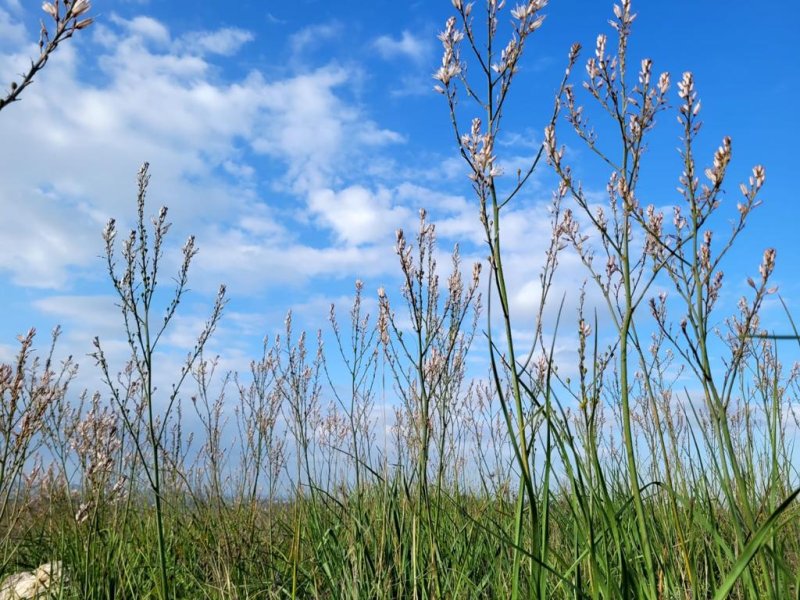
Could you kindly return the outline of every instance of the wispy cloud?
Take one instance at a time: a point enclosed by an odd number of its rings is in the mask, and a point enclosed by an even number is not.
[[[384,59],[391,59],[402,57],[410,59],[418,63],[423,63],[429,58],[433,47],[431,41],[426,38],[416,36],[408,30],[404,30],[397,39],[387,35],[381,36],[374,41],[373,46]]]
[[[195,231],[207,234],[200,247],[227,249],[206,265],[213,267],[209,277],[223,277],[252,257],[251,246],[258,244],[259,271],[268,273],[286,262],[284,244],[291,222],[276,220],[274,214],[260,209],[266,202],[253,182],[258,155],[267,156],[284,170],[276,175],[285,200],[300,199],[313,220],[343,243],[356,239],[330,211],[323,194],[356,202],[352,189],[337,190],[337,172],[355,164],[366,151],[402,141],[402,135],[379,127],[343,94],[353,75],[343,67],[324,67],[268,81],[257,70],[236,81],[219,81],[208,53],[234,52],[251,34],[224,29],[194,36],[201,43],[176,43],[166,25],[147,16],[126,20],[115,16],[109,25],[96,28],[93,49],[102,80],[90,82],[79,75],[76,46],[65,46],[16,110],[16,119],[0,119],[0,136],[15,143],[0,147],[0,158],[8,170],[0,185],[5,200],[0,207],[0,267],[18,285],[67,290],[79,283],[81,270],[98,268],[99,232],[107,217],[129,214],[136,168],[145,159],[153,163],[152,203],[168,203],[180,232]],[[289,250],[314,262],[314,268],[285,270],[285,279],[300,280],[327,272],[352,272],[366,256],[356,249],[328,251],[307,246],[296,238]],[[1,54],[0,74],[14,73],[26,59],[23,54]],[[380,215],[393,209],[379,204],[369,209]],[[262,274],[255,281],[267,282],[273,277]]]
[[[232,27],[229,27],[215,31],[208,31],[196,32],[183,36],[182,42],[188,49],[196,51],[201,54],[215,54],[223,56],[231,56],[237,53],[246,44],[254,40],[254,36],[252,32],[243,29]]]
[[[20,0],[3,0],[3,4],[16,14],[22,11],[22,5]]]
[[[57,290],[59,295],[35,305],[44,314],[77,323],[95,310],[84,286],[102,275],[100,229],[110,215],[118,218],[122,229],[131,213],[137,167],[145,160],[152,162],[151,210],[168,203],[175,230],[165,260],[177,262],[177,248],[189,232],[196,233],[200,250],[192,275],[192,288],[206,295],[224,281],[235,298],[245,299],[313,284],[316,291],[327,282],[349,283],[357,277],[385,283],[395,278],[394,232],[399,226],[413,232],[418,207],[430,208],[445,250],[460,240],[467,265],[480,257],[483,238],[475,204],[457,193],[440,191],[464,180],[465,166],[456,159],[429,157],[401,161],[394,150],[408,140],[405,135],[381,125],[364,107],[355,91],[360,66],[326,60],[275,74],[255,70],[232,79],[223,77],[219,61],[251,40],[250,32],[228,28],[176,36],[165,23],[149,17],[115,18],[97,28],[85,45],[66,45],[15,111],[15,119],[0,119],[0,136],[15,143],[0,146],[0,157],[8,174],[0,182],[0,195],[9,201],[0,203],[0,274],[15,285]],[[539,277],[530,260],[531,252],[543,252],[548,214],[532,205],[509,211],[503,224],[509,269],[519,277],[509,291],[522,314],[530,315],[532,299],[525,286]],[[300,51],[339,34],[338,24],[301,29],[288,43]],[[420,57],[426,50],[409,34],[380,44],[387,57]],[[0,78],[19,71],[27,53],[0,53]],[[282,313],[291,301],[282,295]],[[425,168],[436,174],[425,179]]]
[[[25,29],[22,24],[15,20],[8,11],[0,8],[0,48],[17,48],[26,42],[26,34]],[[15,13],[20,9],[11,7]]]
[[[271,12],[267,12],[265,16],[266,16],[267,21],[272,24],[285,24],[287,21],[276,16],[272,13]]]
[[[308,26],[290,35],[288,42],[292,55],[296,58],[300,56],[304,53],[308,52],[331,40],[335,39],[342,33],[342,27],[340,23],[336,21],[333,22],[316,24]]]
[[[171,37],[168,28],[163,24],[154,18],[147,16],[138,16],[128,20],[124,19],[117,15],[112,14],[110,20],[115,24],[123,28],[128,31],[131,37],[165,44],[169,42]]]

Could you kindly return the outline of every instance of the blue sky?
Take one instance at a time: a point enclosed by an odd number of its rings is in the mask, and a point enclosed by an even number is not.
[[[287,309],[295,310],[297,327],[325,327],[330,302],[347,307],[356,278],[364,279],[369,308],[380,285],[397,294],[399,279],[393,247],[396,228],[413,229],[419,207],[430,210],[444,251],[459,242],[466,267],[484,254],[476,206],[454,144],[444,99],[432,91],[441,48],[436,36],[453,10],[446,0],[399,2],[358,0],[273,2],[93,1],[96,24],[63,46],[21,101],[0,113],[0,284],[4,309],[0,318],[0,359],[10,359],[16,335],[35,325],[43,333],[58,322],[65,328],[61,347],[81,358],[91,351],[90,338],[120,339],[120,324],[102,262],[102,227],[111,215],[125,228],[135,214],[135,172],[144,160],[151,162],[150,211],[167,204],[173,221],[171,259],[189,233],[195,233],[200,251],[190,277],[191,293],[167,343],[176,351],[190,344],[207,313],[219,283],[227,283],[230,303],[212,349],[223,355],[225,367],[243,369],[258,353],[262,337],[280,331]],[[765,246],[778,248],[776,283],[799,319],[800,305],[797,229],[800,218],[795,182],[800,120],[795,109],[800,95],[800,39],[795,32],[800,10],[793,2],[639,2],[630,56],[654,58],[654,72],[670,71],[674,83],[686,69],[694,72],[705,122],[700,146],[707,164],[724,134],[733,137],[733,158],[727,186],[733,216],[738,187],[756,163],[767,167],[764,201],[726,266],[730,306],[746,289],[746,276],[755,275]],[[611,1],[558,0],[546,8],[547,20],[529,45],[508,108],[498,159],[512,171],[536,152],[571,43],[580,41],[587,57],[599,32],[610,33]],[[513,306],[523,325],[533,314],[537,276],[548,229],[546,208],[555,179],[544,169],[508,213],[505,227]],[[36,52],[40,2],[0,0],[0,79],[10,81]],[[647,158],[644,202],[666,207],[677,201],[679,127],[672,115],[661,118]],[[588,185],[600,190],[607,173],[576,146],[571,155]],[[587,275],[574,260],[563,261],[556,293],[572,290]],[[475,115],[465,103],[464,120]]]

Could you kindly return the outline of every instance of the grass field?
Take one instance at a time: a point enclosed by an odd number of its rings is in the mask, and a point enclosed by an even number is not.
[[[290,312],[282,336],[267,341],[248,374],[222,373],[204,351],[225,311],[226,291],[222,286],[196,344],[169,383],[156,379],[163,335],[179,312],[197,249],[190,237],[177,274],[163,272],[163,253],[170,228],[165,208],[154,215],[146,203],[148,164],[138,174],[136,227],[128,234],[110,221],[103,233],[109,281],[118,298],[129,361],[113,365],[100,338],[92,355],[103,386],[95,395],[72,389],[77,366],[56,360],[57,331],[50,354],[35,351],[34,332],[20,338],[18,359],[0,368],[0,577],[61,560],[63,576],[49,587],[53,597],[76,599],[145,598],[506,598],[578,599],[800,598],[800,485],[794,448],[800,368],[781,365],[775,339],[764,332],[759,316],[773,289],[774,250],[765,250],[734,315],[720,314],[722,262],[759,204],[766,173],[760,165],[728,187],[740,191],[738,203],[721,203],[732,149],[727,137],[712,156],[695,156],[701,113],[693,76],[654,75],[652,62],[627,60],[633,17],[628,0],[613,8],[614,40],[600,36],[588,55],[574,45],[551,114],[543,116],[544,143],[527,171],[502,188],[495,141],[523,51],[541,25],[541,0],[531,0],[509,11],[491,0],[473,23],[469,5],[453,0],[454,13],[440,36],[444,57],[435,78],[450,112],[457,149],[468,165],[489,259],[484,265],[463,265],[456,249],[449,270],[437,265],[436,229],[423,210],[417,231],[397,233],[396,248],[403,284],[399,290],[378,290],[378,315],[367,315],[360,281],[345,323],[332,308],[325,346],[293,328]],[[525,345],[511,314],[502,244],[504,210],[538,168],[555,172],[549,249],[541,264],[538,318]],[[667,213],[639,203],[637,188],[649,133],[662,113],[681,123],[680,204]],[[578,258],[587,270],[578,315],[562,313],[549,322],[545,308],[560,304],[550,291],[564,252]],[[560,140],[569,130],[610,174],[603,206],[587,196]],[[600,145],[586,120],[583,103],[617,125],[619,139]],[[558,373],[555,340],[574,342],[575,367],[570,377]],[[584,293],[591,285],[601,292],[605,315],[584,309]],[[514,38],[495,43],[497,19],[512,19]],[[712,235],[718,212],[734,224]],[[484,118],[462,122],[466,102]],[[386,417],[377,408],[389,394],[394,413]],[[798,333],[786,310],[787,345]],[[474,29],[485,15],[489,38]]]

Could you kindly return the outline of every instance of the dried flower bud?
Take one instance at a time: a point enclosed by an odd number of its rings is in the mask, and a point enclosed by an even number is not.
[[[765,182],[765,169],[762,165],[758,165],[753,168],[753,176],[751,179],[751,186],[758,188],[762,187]]]
[[[482,266],[480,262],[473,263],[472,282],[473,286],[477,286],[479,282]]]
[[[79,524],[83,523],[88,519],[90,511],[92,507],[92,503],[86,502],[80,505],[78,510],[75,516],[75,521]]]
[[[42,5],[42,10],[51,16],[54,20],[58,21],[59,19],[58,10],[54,4],[50,2],[44,2]]]
[[[766,282],[774,270],[775,263],[776,251],[774,248],[767,248],[764,253],[762,263],[759,269],[761,275],[764,282]]]
[[[681,113],[688,117],[691,111],[692,116],[696,116],[697,112],[699,109],[694,106],[697,99],[694,84],[693,76],[691,72],[684,72],[682,80],[678,84],[678,89],[679,97],[685,102],[681,107]]]
[[[552,124],[546,127],[544,135],[544,140],[547,153],[547,156],[553,159],[557,156],[556,146],[555,129]]]
[[[107,223],[103,231],[103,238],[107,243],[111,243],[114,240],[116,233],[115,219],[111,218]]]
[[[607,39],[604,34],[599,34],[596,41],[596,45],[595,56],[598,64],[601,68],[603,66],[605,54],[605,50]]]
[[[182,249],[182,253],[183,253],[185,257],[189,257],[193,256],[196,252],[195,247],[195,235],[190,235],[187,239]]]
[[[576,61],[580,52],[581,48],[581,44],[576,42],[571,46],[570,51],[568,57],[569,65],[572,66]]]
[[[665,72],[660,75],[658,83],[658,88],[661,95],[665,95],[667,93],[670,83],[670,78],[669,73]]]
[[[641,60],[641,67],[639,75],[639,82],[645,91],[649,86],[652,69],[653,62],[651,58],[646,58]]]
[[[454,16],[447,19],[445,30],[438,36],[442,43],[444,49],[441,66],[437,72],[433,75],[434,79],[442,82],[446,88],[452,79],[461,73],[462,69],[458,51],[458,45],[463,38],[464,34],[456,28],[456,20]]]
[[[76,18],[85,13],[91,9],[91,4],[89,0],[76,0],[72,5],[69,15]]]
[[[584,339],[590,336],[592,331],[591,325],[581,318],[579,326],[579,335]]]

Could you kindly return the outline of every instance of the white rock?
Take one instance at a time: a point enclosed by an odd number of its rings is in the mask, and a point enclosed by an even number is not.
[[[45,597],[49,588],[57,585],[61,577],[61,562],[55,562],[42,564],[33,573],[25,571],[6,577],[0,585],[0,600],[28,600]]]

